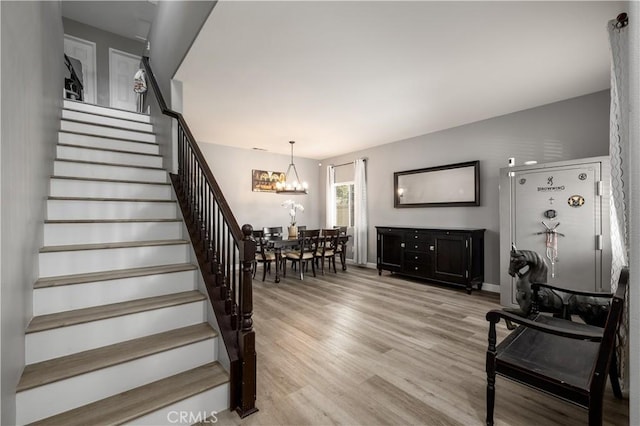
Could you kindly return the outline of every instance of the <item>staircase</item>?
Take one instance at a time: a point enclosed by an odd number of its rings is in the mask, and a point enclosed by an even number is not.
[[[33,318],[26,330],[25,349],[26,365],[16,391],[17,424],[93,425],[100,424],[181,424],[179,416],[184,412],[190,424],[204,415],[229,408],[229,376],[217,361],[219,338],[206,321],[206,296],[197,289],[197,267],[191,263],[191,246],[183,237],[182,221],[148,116],[130,112],[65,100],[44,229],[44,245],[39,254],[40,279],[35,283],[33,294]]]

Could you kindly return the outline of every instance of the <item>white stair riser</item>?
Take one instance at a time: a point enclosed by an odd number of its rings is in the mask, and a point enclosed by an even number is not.
[[[97,201],[75,200],[48,200],[47,205],[47,216],[49,220],[72,220],[129,219],[173,219],[177,218],[177,206],[175,202],[117,201]]]
[[[119,118],[110,117],[77,111],[62,109],[62,119],[76,120],[86,122],[103,125],[120,127],[133,130],[148,132],[152,132],[153,128],[151,124]]]
[[[63,159],[85,161],[131,165],[150,167],[162,167],[162,158],[157,156],[153,156],[130,153],[125,153],[93,149],[64,146],[57,146],[57,159]]]
[[[25,363],[29,364],[121,342],[204,322],[205,318],[204,301],[190,303],[126,315],[33,333],[25,335]]]
[[[150,116],[145,114],[141,114],[123,110],[99,106],[97,105],[65,100],[63,103],[64,108],[96,114],[105,115],[113,117],[139,121],[141,122],[150,123]]]
[[[213,361],[216,348],[216,338],[207,340],[124,363],[17,393],[16,398],[16,408],[19,415],[17,419],[17,424],[25,424],[57,414],[164,378],[196,367]]]
[[[114,223],[47,223],[44,227],[44,246],[50,246],[80,244],[89,244],[142,241],[182,239],[182,224],[178,222],[116,222]]]
[[[82,133],[93,135],[111,137],[146,142],[156,142],[156,138],[154,134],[132,131],[89,124],[62,120],[61,123],[61,130],[66,131]]]
[[[195,270],[168,273],[76,284],[34,289],[33,295],[33,312],[34,316],[66,311],[151,297],[192,290],[196,289],[196,281]]]
[[[189,246],[185,243],[168,245],[133,247],[106,249],[85,250],[39,253],[39,259],[40,277],[46,277],[97,272],[180,263],[186,263],[189,259]]]
[[[144,416],[135,419],[124,425],[147,426],[158,426],[162,425],[173,426],[186,426],[198,423],[207,424],[207,421],[213,424],[217,423],[212,416],[217,416],[218,413],[229,409],[229,398],[230,392],[229,383],[227,382],[216,387],[188,398]]]
[[[89,164],[64,161],[54,161],[54,175],[58,176],[91,178],[104,179],[112,179],[127,180],[147,182],[154,182],[167,183],[167,175],[166,171],[159,169],[149,169],[133,167],[126,167],[109,165]]]
[[[90,147],[119,150],[132,152],[136,152],[150,154],[159,154],[159,146],[156,144],[144,143],[122,140],[106,138],[95,136],[82,135],[73,133],[59,132],[58,137],[58,141],[59,143],[85,146]]]
[[[50,183],[50,195],[54,197],[77,197],[100,198],[122,198],[145,199],[161,199],[172,200],[172,191],[170,185],[156,184],[143,184],[123,182],[108,182],[84,180],[62,179],[51,178]]]

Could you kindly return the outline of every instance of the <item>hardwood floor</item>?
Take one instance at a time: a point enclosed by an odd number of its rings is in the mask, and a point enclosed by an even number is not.
[[[499,294],[475,291],[470,295],[460,288],[418,282],[385,273],[379,278],[377,271],[350,266],[347,272],[329,273],[315,278],[306,275],[303,282],[291,275],[279,282],[254,280],[254,322],[257,339],[258,367],[257,413],[241,421],[235,413],[225,412],[217,414],[217,425],[321,425],[333,424],[356,425],[480,425],[485,423],[485,358],[488,324],[485,318],[486,311],[499,307]],[[587,425],[586,411],[498,377],[495,416],[496,425]],[[605,395],[605,425],[628,425],[628,400],[617,401],[609,389]],[[500,327],[499,338],[507,334],[506,328]]]

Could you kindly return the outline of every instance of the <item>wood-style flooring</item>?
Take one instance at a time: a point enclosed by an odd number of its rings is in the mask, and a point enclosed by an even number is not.
[[[414,281],[384,272],[380,278],[375,270],[350,266],[348,271],[328,272],[315,278],[307,274],[302,282],[291,273],[277,285],[269,275],[266,281],[254,280],[254,323],[257,339],[258,368],[257,405],[260,411],[242,420],[233,412],[218,413],[216,424],[223,425],[480,425],[485,424],[485,358],[488,324],[485,318],[486,311],[499,307],[499,295],[481,291],[469,295],[461,288]],[[587,411],[497,377],[495,417],[496,425],[587,425]],[[605,425],[628,425],[628,400],[617,401],[608,388],[604,407]],[[499,339],[508,333],[503,324],[499,331]]]

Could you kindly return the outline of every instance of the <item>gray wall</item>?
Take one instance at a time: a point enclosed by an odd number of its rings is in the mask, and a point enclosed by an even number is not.
[[[143,42],[131,39],[84,24],[67,18],[63,18],[64,33],[73,36],[96,43],[96,60],[97,94],[96,101],[98,105],[109,106],[110,102],[109,73],[109,47],[139,56],[143,55],[145,47]]]
[[[151,49],[145,52],[149,59],[153,73],[156,78],[165,102],[169,108],[182,112],[176,108],[182,103],[181,97],[174,102],[172,92],[171,80],[179,67],[216,3],[215,1],[160,1],[156,7],[156,15],[151,27],[148,38]],[[151,120],[158,137],[160,152],[163,156],[163,166],[172,171],[173,158],[172,135],[176,133],[172,128],[171,119],[163,115],[153,92],[150,87],[147,102],[150,107]]]
[[[38,275],[38,250],[42,245],[46,198],[48,194],[48,180],[53,171],[53,162],[58,131],[63,84],[63,33],[60,2],[13,2],[1,1],[1,55],[2,92],[0,161],[1,177],[1,258],[0,262],[1,338],[1,425],[15,424],[15,388],[24,365],[24,330],[32,315],[32,286]]]
[[[267,226],[282,226],[285,230],[289,223],[288,210],[281,206],[282,202],[288,199],[292,199],[304,205],[305,211],[297,214],[298,225],[305,225],[311,228],[321,228],[324,224],[321,220],[322,215],[320,211],[323,207],[324,192],[318,183],[321,179],[321,168],[316,160],[293,157],[300,179],[309,182],[309,195],[284,195],[268,192],[253,192],[251,189],[252,169],[286,172],[290,160],[289,156],[260,151],[244,149],[205,143],[199,143],[200,148],[240,225],[247,223],[258,229]]]
[[[156,16],[152,24],[149,35],[151,47],[149,54],[150,62],[166,101],[170,106],[170,79],[172,79],[216,3],[215,1],[160,1],[157,5]]]
[[[394,225],[445,227],[462,227],[485,228],[485,282],[499,285],[499,169],[507,166],[507,157],[515,157],[517,166],[528,160],[536,160],[540,163],[604,155],[608,155],[609,91],[602,91],[597,93],[502,116],[349,154],[323,160],[324,164],[340,164],[363,156],[367,158],[369,225],[369,262],[375,262],[376,249],[375,226]],[[397,208],[393,208],[393,172],[448,164],[480,159],[481,177],[481,207]],[[325,177],[319,179],[324,189]]]

